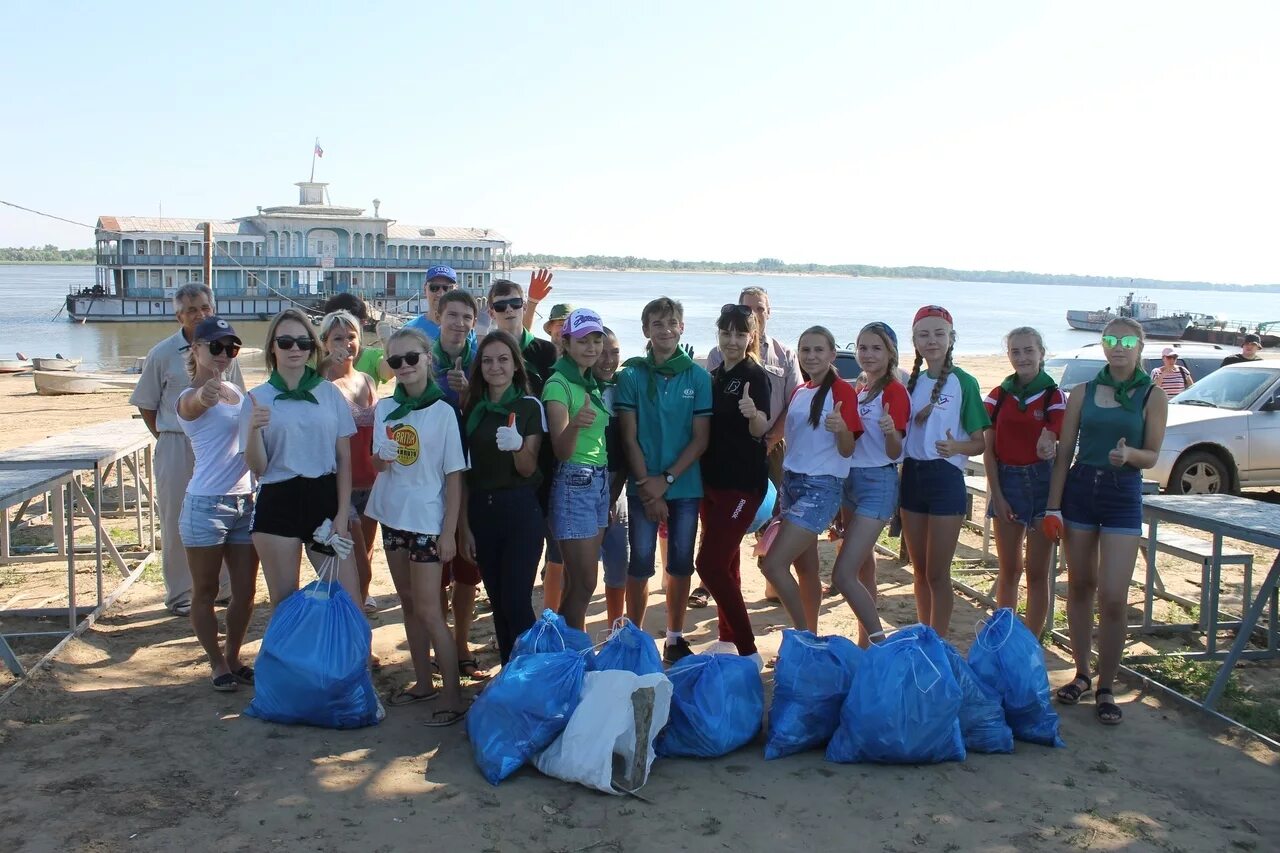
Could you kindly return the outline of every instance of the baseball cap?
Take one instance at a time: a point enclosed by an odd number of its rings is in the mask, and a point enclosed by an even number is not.
[[[1162,357],[1176,356],[1177,352],[1174,348],[1170,347],[1165,347],[1162,351]]]
[[[1248,344],[1250,343],[1261,346],[1261,339],[1259,335],[1251,333],[1246,335],[1245,335],[1243,343]]]
[[[548,318],[544,325],[544,332],[551,334],[550,323],[566,320],[574,310],[572,305],[567,303],[560,303],[554,305],[551,310]]]
[[[895,331],[890,325],[882,321],[875,321],[863,327],[863,332],[873,328],[877,328],[885,333],[896,349],[898,345],[898,339]]]
[[[450,266],[444,265],[437,265],[428,269],[425,280],[429,282],[431,280],[438,277],[443,277],[456,284],[457,282],[457,276],[454,270]]]
[[[601,319],[597,313],[589,309],[577,309],[570,313],[562,330],[562,335],[566,337],[580,338],[593,333],[603,333],[604,329]]]
[[[949,324],[954,325],[953,318],[949,311],[941,306],[935,305],[927,305],[922,307],[917,311],[912,323],[912,325],[927,317],[939,317],[945,320]]]
[[[196,327],[193,334],[193,340],[213,341],[231,337],[238,343],[243,343],[237,335],[232,325],[224,319],[218,316],[211,316],[202,320]]]

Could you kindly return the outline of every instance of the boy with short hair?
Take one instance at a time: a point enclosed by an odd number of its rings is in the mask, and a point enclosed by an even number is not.
[[[648,579],[654,574],[659,523],[668,522],[667,638],[663,657],[669,664],[693,653],[682,634],[694,564],[694,552],[702,487],[698,460],[706,449],[712,411],[711,376],[678,346],[684,329],[682,307],[679,302],[663,296],[648,303],[642,311],[642,328],[650,346],[647,356],[629,359],[618,374],[615,398],[629,473],[628,492],[630,555],[626,596],[628,618],[641,627],[647,603]]]
[[[489,290],[487,298],[488,312],[491,319],[491,329],[499,329],[508,333],[518,342],[530,384],[529,393],[540,398],[546,380],[550,375],[558,357],[557,348],[551,341],[535,337],[523,324],[523,311],[526,303],[522,287],[517,283],[507,279],[495,279]]]

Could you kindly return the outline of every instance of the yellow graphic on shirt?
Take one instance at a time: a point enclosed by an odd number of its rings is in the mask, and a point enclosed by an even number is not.
[[[419,435],[412,425],[405,423],[395,425],[388,425],[386,429],[387,437],[398,444],[397,455],[397,461],[403,465],[410,465],[417,461],[420,451]]]

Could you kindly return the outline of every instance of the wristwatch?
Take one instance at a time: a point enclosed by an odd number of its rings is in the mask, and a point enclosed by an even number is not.
[[[673,474],[668,471],[663,471],[662,475],[665,481],[668,486],[672,485],[675,482],[676,478]]]

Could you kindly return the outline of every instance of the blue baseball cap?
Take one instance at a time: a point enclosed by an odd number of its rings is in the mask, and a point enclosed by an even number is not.
[[[864,327],[863,331],[873,328],[878,328],[886,334],[892,342],[895,348],[898,347],[898,339],[896,333],[890,325],[882,321],[875,321]]]
[[[242,342],[236,333],[234,327],[226,320],[218,316],[211,316],[202,320],[196,327],[193,333],[193,340],[214,341],[230,338],[234,339],[238,344]]]
[[[454,270],[450,266],[444,265],[438,265],[429,268],[426,274],[426,282],[439,277],[445,278],[455,284],[457,283],[457,276]]]

